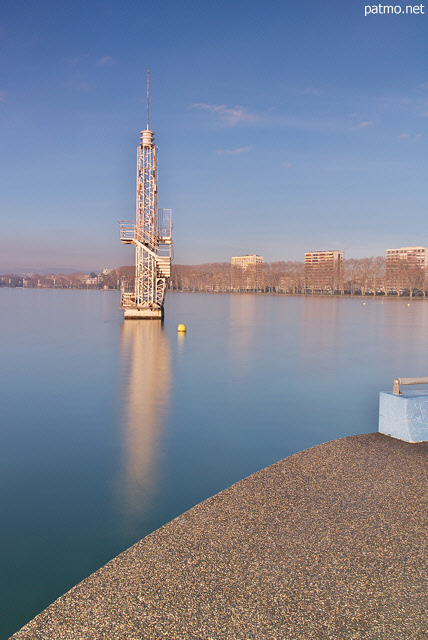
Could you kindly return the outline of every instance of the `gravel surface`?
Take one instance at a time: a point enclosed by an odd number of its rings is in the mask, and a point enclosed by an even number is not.
[[[153,639],[244,640],[272,639],[295,640],[407,640],[428,638],[428,524],[428,442],[410,444],[376,433],[350,437],[326,443],[291,456],[243,480],[197,506],[134,545],[57,600],[12,637],[16,640],[149,640]]]

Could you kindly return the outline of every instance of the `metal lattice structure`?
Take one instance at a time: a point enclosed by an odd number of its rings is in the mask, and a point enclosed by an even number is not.
[[[135,276],[132,282],[122,281],[121,306],[124,310],[125,318],[162,318],[166,287],[166,282],[169,277],[172,253],[172,229],[171,210],[157,209],[158,150],[155,145],[154,134],[149,128],[148,89],[147,92],[147,129],[141,132],[141,141],[137,151],[136,222],[120,222],[120,237],[122,242],[135,245],[136,256],[135,265]]]

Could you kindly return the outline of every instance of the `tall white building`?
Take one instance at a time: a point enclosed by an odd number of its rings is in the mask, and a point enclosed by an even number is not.
[[[251,290],[256,291],[261,289],[263,285],[263,257],[256,254],[247,255],[235,256],[231,258],[232,276],[232,289],[237,290]]]
[[[404,247],[397,249],[390,249],[386,250],[386,254],[387,266],[397,260],[404,260],[415,264],[425,269],[427,268],[428,264],[427,260],[428,258],[428,248],[421,246],[416,246],[414,247]]]
[[[428,266],[428,248],[421,246],[413,247],[402,247],[398,249],[390,249],[386,250],[386,270],[388,291],[399,295],[407,291],[412,295],[414,291],[422,291],[425,296],[426,271]]]
[[[250,255],[235,256],[231,258],[231,262],[232,266],[238,266],[245,269],[254,265],[263,264],[263,257],[255,254]]]
[[[306,252],[304,258],[305,280],[305,287],[311,289],[328,289],[334,291],[343,289],[344,261],[344,251],[334,250],[322,251]]]

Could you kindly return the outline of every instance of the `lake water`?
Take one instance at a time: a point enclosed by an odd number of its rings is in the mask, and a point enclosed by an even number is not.
[[[0,294],[0,383],[1,387],[0,478],[1,640],[5,639],[72,586],[145,535],[201,501],[246,476],[297,451],[337,438],[377,430],[379,390],[391,390],[395,376],[427,376],[428,301],[370,299],[288,296],[199,294],[167,294],[165,322],[123,321],[117,292],[1,289]],[[187,334],[177,335],[177,324],[186,323]]]

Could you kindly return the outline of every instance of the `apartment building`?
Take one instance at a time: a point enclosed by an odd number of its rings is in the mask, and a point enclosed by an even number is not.
[[[414,247],[404,247],[397,249],[390,249],[386,250],[386,256],[387,266],[396,263],[399,259],[416,265],[424,269],[426,269],[428,265],[427,258],[428,260],[428,248],[421,246]]]
[[[421,246],[413,247],[402,247],[398,249],[390,249],[386,250],[386,269],[388,292],[399,294],[409,290],[411,295],[414,289],[418,290],[425,291],[426,270],[428,266],[428,248]]]
[[[233,290],[247,290],[260,291],[263,285],[263,257],[256,254],[249,255],[234,256],[231,258],[232,276],[232,281],[231,285]]]
[[[336,291],[343,291],[344,263],[344,251],[334,250],[318,251],[305,253],[304,261],[305,281],[305,289],[314,292],[314,290],[327,291],[333,293]]]

